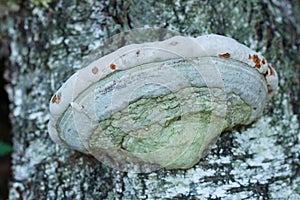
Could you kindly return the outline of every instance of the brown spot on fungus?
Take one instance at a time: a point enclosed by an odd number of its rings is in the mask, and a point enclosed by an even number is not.
[[[179,42],[173,41],[168,44],[171,46],[176,46],[178,43]]]
[[[273,69],[269,64],[268,67],[270,71],[270,76],[273,76],[275,73]]]
[[[61,97],[61,93],[57,93],[59,94],[54,94],[54,96],[52,98],[52,103],[54,103],[59,104],[60,102]]]
[[[138,58],[140,54],[140,50],[139,49],[136,53],[136,55]]]
[[[110,69],[115,70],[116,69],[116,65],[112,63],[111,65],[110,63]]]
[[[266,61],[264,57],[262,60],[262,64],[266,64]]]
[[[225,58],[223,59],[230,58],[230,54],[229,53],[225,53],[223,54],[219,54],[218,57],[221,58]]]
[[[252,59],[252,57],[250,53],[248,56],[248,59]]]
[[[258,68],[262,67],[261,66],[260,64],[260,60],[258,56],[258,55],[253,55],[253,62],[255,63],[255,67]]]
[[[98,72],[99,71],[97,67],[93,67],[92,69],[92,73],[96,75]]]

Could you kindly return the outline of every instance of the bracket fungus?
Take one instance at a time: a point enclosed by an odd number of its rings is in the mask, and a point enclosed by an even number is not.
[[[224,130],[229,130],[238,125],[247,125],[256,120],[262,113],[267,100],[276,91],[278,83],[277,73],[268,63],[265,58],[232,38],[212,34],[194,38],[190,37],[176,36],[163,41],[128,45],[93,61],[70,77],[53,96],[50,102],[50,120],[48,126],[50,137],[57,143],[84,153],[92,155],[99,160],[119,170],[128,170],[138,172],[149,172],[160,168],[173,169],[186,169],[195,165]]]

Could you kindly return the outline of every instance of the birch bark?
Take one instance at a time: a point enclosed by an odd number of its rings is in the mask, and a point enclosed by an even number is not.
[[[153,0],[143,1],[135,0],[119,1],[115,0],[100,1],[56,0],[51,2],[45,1],[41,4],[30,1],[23,3],[18,12],[6,19],[4,31],[10,36],[10,63],[6,70],[5,76],[9,83],[6,88],[11,102],[11,120],[13,127],[13,137],[14,151],[12,157],[12,169],[13,175],[10,185],[10,199],[184,199],[300,199],[300,179],[299,86],[300,67],[299,48],[299,2],[271,0],[267,1],[247,0],[218,1],[166,0],[157,1]],[[141,27],[162,27],[187,35],[195,36],[208,33],[214,33],[230,36],[253,49],[262,53],[277,70],[280,78],[280,90],[269,102],[262,117],[250,127],[242,127],[235,131],[223,133],[209,154],[190,170],[162,170],[148,174],[135,174],[116,171],[102,165],[94,159],[55,144],[50,139],[47,132],[48,112],[48,103],[54,91],[72,74],[81,67],[84,57],[92,52],[106,38],[126,30]]]

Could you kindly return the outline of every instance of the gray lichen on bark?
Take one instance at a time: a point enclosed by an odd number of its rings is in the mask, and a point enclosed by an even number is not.
[[[10,82],[7,88],[11,102],[11,119],[14,127],[13,176],[10,186],[10,199],[116,199],[197,198],[210,199],[214,198],[233,199],[265,199],[269,198],[300,199],[300,157],[299,110],[299,55],[299,31],[291,3],[287,1],[258,1],[254,0],[248,1],[171,1],[167,0],[155,1],[75,1],[58,0],[41,7],[27,3],[22,4],[17,15],[6,20],[5,29],[10,36],[10,65],[7,69],[6,77]],[[277,70],[280,78],[280,90],[268,104],[262,118],[249,127],[242,127],[232,132],[224,133],[212,150],[198,165],[188,170],[162,170],[148,174],[136,174],[119,172],[102,165],[98,161],[55,144],[49,138],[46,127],[49,118],[48,103],[52,94],[69,76],[82,66],[85,56],[102,44],[104,39],[125,30],[140,27],[162,27],[177,31],[182,34],[195,36],[207,33],[215,33],[230,36],[245,44],[255,50],[260,51]]]

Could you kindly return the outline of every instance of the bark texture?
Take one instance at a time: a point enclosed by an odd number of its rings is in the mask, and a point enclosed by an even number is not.
[[[12,13],[10,18],[6,18],[1,30],[9,36],[7,43],[10,47],[10,62],[6,70],[5,76],[9,83],[6,88],[11,102],[11,118],[14,136],[13,138],[14,150],[12,157],[12,169],[13,175],[10,185],[10,199],[156,199],[160,198],[171,199],[300,199],[300,176],[299,89],[300,61],[299,43],[299,3],[295,2],[271,0],[267,1],[247,0],[220,1],[166,0],[157,1],[153,0],[142,1],[136,0],[120,1],[114,0],[104,1],[55,0],[51,2],[45,1],[31,1],[23,2],[17,13]],[[104,39],[125,30],[141,27],[162,27],[187,35],[195,36],[208,33],[214,33],[230,36],[263,54],[276,69],[280,78],[280,90],[269,102],[262,117],[255,123],[248,127],[241,127],[234,131],[222,134],[213,148],[202,161],[190,170],[162,170],[146,174],[136,174],[119,172],[102,165],[95,159],[54,144],[47,135],[48,104],[52,95],[68,77],[81,67],[85,57],[98,47]]]

